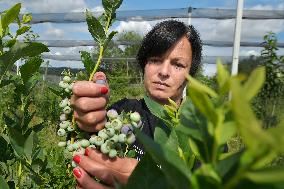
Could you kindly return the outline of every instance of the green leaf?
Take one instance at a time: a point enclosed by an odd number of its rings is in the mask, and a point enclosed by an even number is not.
[[[146,153],[149,153],[155,162],[163,168],[161,169],[170,183],[173,188],[187,188],[190,184],[190,177],[191,173],[190,172],[187,168],[186,164],[174,153],[172,149],[168,149],[168,148],[155,142],[147,136],[142,133],[138,130],[136,130],[136,135],[143,145],[145,147]]]
[[[1,18],[2,28],[4,30],[14,21],[16,20],[19,14],[21,7],[21,3],[18,3],[16,4],[5,12],[2,16]]]
[[[227,143],[229,139],[230,139],[236,134],[237,130],[237,126],[235,122],[233,121],[229,121],[219,124],[215,131],[215,137],[219,146],[220,145]]]
[[[0,188],[3,189],[9,189],[9,187],[7,183],[3,177],[1,175],[0,177]]]
[[[149,156],[147,152],[138,164],[133,172],[130,177],[126,186],[126,188],[133,189],[133,188],[138,189],[145,189],[170,188],[170,186],[167,182],[165,176],[161,170],[153,160],[150,155]]]
[[[1,80],[3,76],[7,71],[11,69],[14,63],[21,58],[27,57],[31,57],[36,56],[42,53],[43,52],[47,52],[49,51],[47,47],[43,44],[34,42],[30,43],[24,43],[16,42],[14,46],[9,50],[11,51],[6,52],[0,56],[0,80]]]
[[[29,26],[24,26],[20,28],[19,28],[16,32],[17,35],[21,35],[30,30],[31,27]]]
[[[106,36],[104,29],[100,22],[92,15],[92,13],[87,10],[86,13],[86,20],[88,27],[88,29],[95,41],[102,45],[103,41],[105,40]]]
[[[252,171],[246,173],[245,176],[246,177],[254,182],[259,183],[269,183],[284,182],[284,168],[282,167],[266,167],[258,170]]]
[[[217,76],[216,76],[219,88],[220,93],[222,94],[226,94],[229,90],[229,83],[230,75],[229,73],[222,64],[221,62],[222,61],[218,59],[217,62]]]
[[[92,75],[91,74],[95,66],[95,62],[93,61],[90,53],[85,51],[80,51],[81,57],[81,59],[88,74],[88,75]]]
[[[219,161],[217,165],[216,170],[221,177],[222,177],[225,182],[227,181],[234,176],[237,171],[239,166],[240,166],[240,160],[241,156],[243,153],[243,151],[239,151],[239,152],[233,154],[229,154],[228,157],[225,158]]]
[[[169,126],[172,125],[171,121],[165,118],[167,118],[168,117],[166,111],[165,112],[164,107],[146,95],[144,95],[144,100],[148,108],[151,112],[154,115],[159,118],[166,124]]]
[[[245,93],[244,93],[248,101],[252,99],[258,92],[261,88],[265,80],[265,67],[259,67],[254,70],[253,71],[247,81],[245,82],[243,91],[245,91]]]
[[[112,39],[114,36],[115,35],[119,32],[115,31],[112,31],[108,36],[106,40],[105,38],[104,46],[103,44],[104,48],[105,51],[109,43]]]
[[[24,143],[24,150],[25,156],[29,159],[27,160],[32,160],[32,158],[34,151],[37,146],[37,138],[36,134],[32,131],[28,137],[26,139]]]
[[[5,47],[10,48],[16,43],[16,39],[13,39],[5,41],[4,46]]]
[[[237,124],[241,135],[245,144],[248,148],[254,152],[254,155],[256,155],[271,148],[271,146],[274,142],[273,138],[268,135],[265,131],[263,131],[260,124],[256,118],[252,109],[251,108],[247,98],[243,95],[244,93],[242,89],[239,81],[235,79],[234,78],[231,82],[232,100],[231,99],[232,104],[232,108],[235,118]]]
[[[9,139],[13,149],[14,149],[15,153],[15,155],[21,158],[24,158],[25,157],[24,153],[24,149],[23,147],[25,139],[23,135],[16,129],[14,128],[8,127],[9,133]]]
[[[189,93],[190,95],[191,91],[191,90],[195,90],[199,92],[204,94],[208,94],[210,96],[214,98],[217,98],[218,96],[218,94],[213,90],[200,82],[189,75],[187,77],[188,81],[189,89],[188,87]]]
[[[23,18],[22,20],[24,24],[29,23],[32,19],[32,15],[30,14],[25,14],[24,13]]]
[[[40,67],[43,62],[43,59],[41,57],[37,56],[35,57],[30,58],[24,63],[26,64],[22,65],[20,69],[21,77],[24,83],[26,83],[29,79],[30,78],[34,75],[34,73],[38,71]]]

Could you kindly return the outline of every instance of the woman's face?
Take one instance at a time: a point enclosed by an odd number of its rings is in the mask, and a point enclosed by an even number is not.
[[[146,90],[148,94],[151,98],[159,103],[164,104],[168,104],[168,98],[170,98],[179,104],[182,97],[182,93],[185,86],[185,77],[189,72],[192,60],[192,51],[191,46],[187,38],[184,36],[171,48],[167,52],[161,56],[155,57],[150,57],[147,61],[144,72],[144,83]]]

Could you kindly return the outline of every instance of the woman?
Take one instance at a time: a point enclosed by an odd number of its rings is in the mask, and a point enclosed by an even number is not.
[[[148,96],[155,101],[163,105],[168,103],[168,98],[172,98],[178,105],[182,102],[183,92],[187,82],[185,77],[189,74],[193,76],[195,75],[200,65],[202,45],[198,34],[193,26],[186,26],[181,22],[172,20],[168,20],[158,24],[145,36],[143,40],[137,56],[137,60],[144,74],[144,85]],[[131,158],[119,158],[111,159],[99,152],[88,147],[84,156],[74,156],[73,160],[80,166],[74,169],[73,172],[77,180],[79,188],[113,188],[115,181],[125,184],[138,162],[138,160]],[[86,131],[94,132],[102,129],[106,121],[106,110],[105,108],[107,104],[109,91],[106,85],[102,85],[101,80],[106,81],[106,76],[101,72],[97,72],[94,77],[94,82],[82,81],[76,83],[73,88],[73,92],[72,103],[75,110],[75,118],[80,128]],[[126,112],[135,111],[139,112],[142,118],[143,126],[142,132],[153,138],[155,126],[158,120],[148,109],[143,99],[139,100],[133,99],[124,99],[110,106],[120,112],[123,110]],[[134,147],[138,153],[138,158],[143,155],[143,147],[137,140]],[[99,183],[91,177],[94,176],[103,182]],[[99,80],[99,83],[94,83]]]

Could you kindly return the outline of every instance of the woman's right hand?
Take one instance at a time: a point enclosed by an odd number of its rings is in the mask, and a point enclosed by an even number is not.
[[[109,91],[107,83],[105,74],[102,72],[97,72],[94,76],[93,81],[79,81],[75,83],[72,90],[73,94],[71,98],[71,104],[74,109],[74,117],[80,129],[89,132],[95,132],[101,130],[104,126],[106,122],[106,106],[108,102]]]

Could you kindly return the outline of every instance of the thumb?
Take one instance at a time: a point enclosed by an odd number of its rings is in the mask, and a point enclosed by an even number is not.
[[[107,81],[106,76],[103,72],[97,72],[94,74],[93,81],[98,84],[107,85]]]

